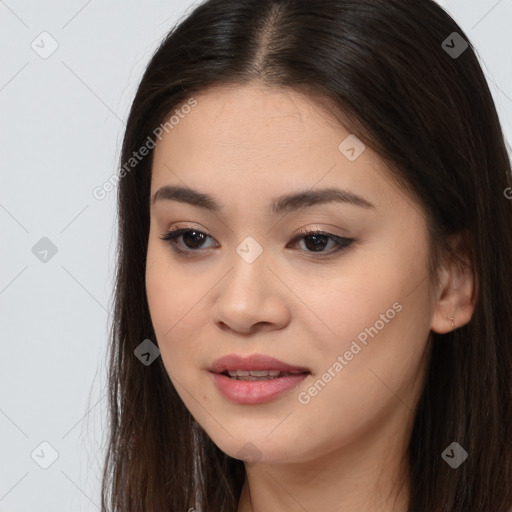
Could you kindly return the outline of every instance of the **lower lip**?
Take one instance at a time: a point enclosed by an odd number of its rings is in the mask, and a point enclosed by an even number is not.
[[[229,400],[238,404],[261,404],[272,400],[301,383],[309,374],[304,373],[294,376],[290,376],[258,381],[252,381],[234,380],[222,374],[213,374],[214,383],[222,394]]]

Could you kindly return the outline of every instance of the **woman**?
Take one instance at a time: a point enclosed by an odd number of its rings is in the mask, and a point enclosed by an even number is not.
[[[512,368],[512,267],[511,167],[495,106],[473,49],[462,29],[431,0],[209,0],[198,6],[170,32],[149,63],[134,99],[124,139],[119,186],[119,253],[110,364],[110,434],[103,484],[103,511],[312,511],[507,512],[512,506],[511,372]]]

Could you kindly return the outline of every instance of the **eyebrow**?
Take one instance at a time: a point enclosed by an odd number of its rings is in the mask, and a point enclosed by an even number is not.
[[[347,190],[336,188],[325,188],[323,189],[309,190],[301,191],[277,197],[272,200],[272,212],[277,215],[294,211],[320,204],[335,202],[349,204],[365,208],[376,208],[374,204],[360,196]],[[224,209],[224,205],[212,195],[194,190],[194,189],[184,186],[172,185],[167,185],[158,189],[153,196],[152,200],[152,204],[162,200],[171,200],[189,204],[212,212],[219,213]]]

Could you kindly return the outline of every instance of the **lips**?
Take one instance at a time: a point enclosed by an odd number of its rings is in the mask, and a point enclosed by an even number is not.
[[[270,356],[260,354],[256,354],[245,357],[234,354],[232,354],[220,358],[214,361],[209,368],[210,372],[218,374],[233,372],[240,370],[241,372],[252,371],[256,372],[269,370],[273,372],[278,371],[284,373],[300,374],[301,373],[310,373],[309,369],[305,367],[292,365],[279,360]]]
[[[274,400],[295,388],[312,373],[306,368],[289,364],[269,356],[258,354],[245,357],[233,354],[215,360],[209,369],[213,376],[213,382],[221,394],[228,400],[238,405],[254,405],[263,404]]]

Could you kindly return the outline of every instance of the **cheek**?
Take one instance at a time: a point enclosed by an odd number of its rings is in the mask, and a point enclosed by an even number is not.
[[[199,331],[202,322],[195,320],[201,309],[198,299],[198,290],[193,293],[188,291],[192,286],[186,287],[177,273],[169,271],[168,266],[165,262],[162,266],[155,263],[146,274],[146,282],[148,301],[151,317],[163,364],[168,375],[176,391],[187,408],[196,418],[200,418],[201,408],[196,410],[198,402],[204,402],[201,384],[197,370],[200,363],[199,358],[201,351],[196,340],[203,339]]]
[[[313,451],[323,450],[328,451],[333,446],[349,443],[370,430],[378,429],[392,417],[397,418],[398,425],[406,422],[423,387],[424,370],[427,362],[424,351],[428,334],[429,323],[425,309],[424,295],[426,288],[419,288],[412,295],[404,296],[405,282],[400,283],[394,275],[395,281],[369,281],[365,293],[351,294],[351,301],[344,296],[333,294],[334,300],[325,305],[326,320],[337,334],[325,336],[325,329],[318,328],[316,342],[310,344],[309,353],[312,361],[317,361],[315,376],[295,393],[296,407],[295,418],[300,427],[300,438],[318,438],[318,444],[313,447]],[[315,418],[322,418],[320,424]]]
[[[407,388],[417,380],[424,358],[432,312],[428,291],[427,267],[425,261],[426,246],[400,246],[390,244],[387,250],[373,251],[360,260],[365,263],[350,265],[350,273],[337,276],[309,293],[307,304],[317,315],[306,314],[308,337],[315,341],[310,344],[311,361],[318,361],[316,378],[321,378],[318,388],[322,389],[323,398],[314,401],[326,403],[330,400],[345,401],[346,410],[359,410],[362,403],[367,407],[373,407],[375,402],[388,400],[393,395],[389,390],[408,392]]]
[[[198,305],[210,286],[207,276],[202,276],[200,273],[183,272],[182,267],[177,263],[172,249],[160,240],[154,240],[155,235],[150,233],[150,240],[148,248],[146,267],[146,290],[150,311],[155,329],[169,337],[173,336],[175,331],[183,328],[190,322],[189,318],[194,316]]]
[[[149,242],[146,272],[146,293],[152,322],[164,364],[170,375],[178,375],[180,367],[187,361],[191,359],[191,349],[195,339],[199,338],[198,333],[194,331],[202,324],[194,320],[201,310],[201,297],[207,292],[207,285],[203,279],[186,277],[176,268],[172,264],[172,257],[166,248],[162,249]]]
[[[386,250],[376,250],[370,247],[365,254],[361,251],[353,261],[348,262],[343,271],[337,272],[320,282],[305,284],[294,289],[308,307],[303,318],[315,332],[315,341],[323,351],[349,349],[351,341],[361,334],[360,338],[364,343],[365,335],[369,339],[368,329],[375,327],[380,334],[396,328],[395,336],[409,324],[416,325],[416,321],[428,325],[428,306],[426,268],[422,256],[390,247]],[[408,318],[408,322],[403,322],[404,317]],[[418,316],[420,310],[423,314]]]

